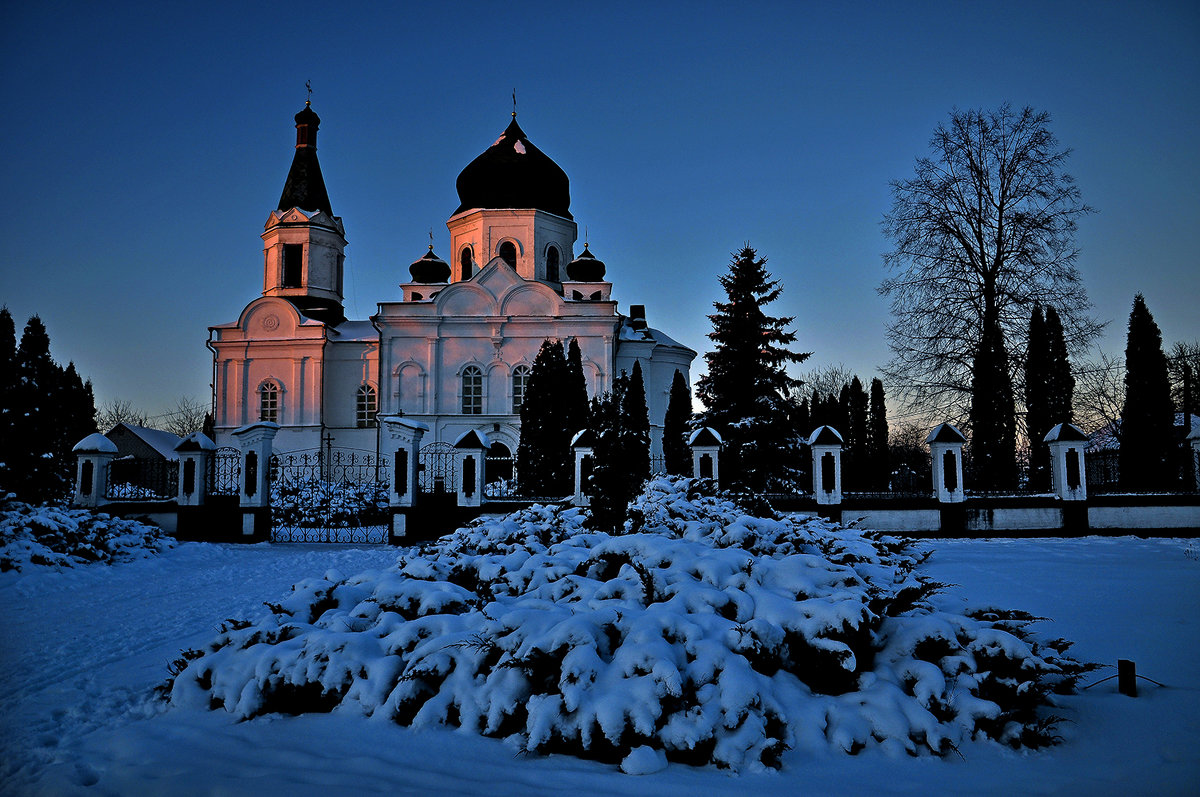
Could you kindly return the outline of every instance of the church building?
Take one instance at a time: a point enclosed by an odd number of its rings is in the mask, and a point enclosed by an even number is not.
[[[226,446],[234,429],[263,420],[280,424],[275,450],[293,452],[332,448],[378,451],[378,415],[403,415],[430,427],[424,442],[452,443],[469,430],[485,433],[495,456],[515,455],[519,438],[519,411],[534,358],[545,339],[579,342],[590,396],[610,390],[613,378],[640,361],[646,387],[653,457],[662,457],[662,425],[675,370],[687,378],[695,352],[648,325],[642,304],[619,313],[603,263],[585,247],[576,255],[577,225],[571,213],[567,173],[530,141],[514,118],[497,140],[459,173],[456,185],[460,203],[449,219],[450,263],[429,251],[412,263],[395,296],[378,301],[378,311],[367,320],[346,319],[343,308],[345,233],[342,219],[334,214],[315,152],[319,118],[307,103],[295,117],[296,151],[279,201],[263,228],[263,293],[247,305],[236,322],[210,327],[208,346],[212,352],[216,443]]]

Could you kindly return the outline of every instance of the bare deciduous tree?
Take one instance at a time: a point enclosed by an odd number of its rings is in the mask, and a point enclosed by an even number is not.
[[[1082,362],[1074,373],[1076,384],[1074,396],[1074,409],[1077,424],[1089,434],[1108,428],[1117,433],[1117,422],[1120,418],[1125,397],[1124,377],[1125,373],[1123,358],[1099,351],[1094,357]]]
[[[843,387],[850,384],[857,375],[840,362],[810,369],[801,373],[802,386],[794,393],[796,401],[807,398],[815,389],[820,397],[839,396]]]
[[[1089,306],[1075,263],[1079,252],[1074,243],[1077,219],[1090,211],[1071,177],[1062,170],[1070,150],[1061,148],[1049,128],[1050,115],[1027,107],[1019,111],[1006,104],[995,110],[953,111],[948,124],[938,124],[930,143],[931,155],[917,160],[915,177],[891,182],[893,204],[882,225],[895,248],[883,257],[890,274],[878,290],[890,299],[893,319],[886,331],[893,358],[883,373],[908,405],[960,422],[967,417],[971,398],[972,368],[987,324],[999,324],[1009,356],[1008,371],[1015,384],[1019,384],[1025,357],[1024,331],[1035,303],[1058,308],[1070,351],[1080,351],[1102,327],[1086,314]]]
[[[101,432],[108,432],[118,424],[123,423],[132,426],[139,426],[144,427],[149,425],[150,417],[147,413],[133,406],[131,401],[124,399],[113,399],[104,403],[97,411],[97,425]]]
[[[162,428],[180,437],[184,437],[203,429],[208,407],[194,397],[181,396],[174,407],[163,416]]]

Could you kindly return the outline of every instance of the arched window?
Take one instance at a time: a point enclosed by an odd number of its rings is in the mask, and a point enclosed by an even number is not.
[[[515,269],[517,261],[517,253],[515,245],[510,241],[505,241],[499,246],[498,254],[511,268]]]
[[[370,428],[376,426],[376,417],[378,409],[377,393],[374,387],[364,384],[357,389],[356,396],[356,427],[361,428]]]
[[[271,382],[263,382],[259,388],[259,421],[278,423],[280,406],[279,393],[279,387]]]
[[[554,282],[560,282],[560,257],[558,249],[552,245],[547,251],[546,270],[546,280]]]
[[[512,376],[512,411],[515,415],[520,412],[523,403],[530,372],[529,366],[519,365],[513,369]]]
[[[472,365],[465,368],[462,373],[462,388],[461,409],[462,413],[467,415],[482,414],[483,398],[483,376],[481,370],[477,367]]]
[[[470,247],[464,247],[460,254],[460,280],[466,281],[470,279],[472,275],[472,255]]]

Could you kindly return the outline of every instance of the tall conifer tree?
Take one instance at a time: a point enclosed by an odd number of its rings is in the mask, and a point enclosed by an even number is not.
[[[663,435],[663,443],[664,465],[667,473],[673,475],[692,475],[691,453],[686,441],[689,425],[692,415],[690,388],[680,370],[675,370],[664,420]]]
[[[568,347],[565,380],[563,387],[563,409],[565,416],[564,422],[570,435],[574,435],[588,426],[588,411],[589,403],[586,380],[583,368],[581,351],[577,338],[572,338]]]
[[[1044,438],[1054,424],[1051,416],[1049,396],[1050,389],[1049,378],[1050,357],[1048,331],[1042,307],[1036,304],[1031,314],[1028,335],[1024,378],[1025,389],[1026,425],[1029,441],[1029,485],[1031,489],[1040,492],[1050,489],[1050,453]]]
[[[17,347],[14,321],[7,307],[0,307],[0,495],[12,484],[11,466],[14,442],[13,428],[16,417],[14,403],[17,375],[16,359]]]
[[[983,489],[998,490],[1013,489],[1016,485],[1015,440],[1015,406],[1008,368],[1008,358],[1002,330],[998,322],[987,323],[973,366],[971,421],[971,457],[974,485]]]
[[[633,498],[650,475],[650,428],[644,383],[640,362],[635,360],[626,391],[622,397],[620,417],[620,444],[621,454],[629,475],[626,503]]]
[[[563,410],[562,394],[567,381],[567,366],[561,341],[545,340],[532,366],[521,408],[521,432],[517,455],[518,481],[519,491],[524,495],[546,497],[564,495],[569,492],[573,475],[569,438],[575,433],[567,429],[568,421]]]
[[[717,429],[726,442],[721,469],[723,479],[756,490],[788,487],[798,479],[801,453],[800,433],[795,427],[786,396],[800,384],[784,370],[789,363],[800,363],[810,355],[791,351],[789,346],[795,342],[795,334],[786,330],[793,318],[767,316],[762,308],[779,298],[781,287],[766,271],[765,262],[749,244],[733,255],[728,272],[719,279],[728,301],[714,303],[717,312],[709,316],[714,330],[708,335],[716,347],[705,355],[709,371],[698,381],[697,392],[706,408],[699,422]]]
[[[1119,465],[1121,486],[1127,490],[1154,490],[1169,489],[1174,486],[1174,412],[1160,330],[1149,311],[1141,294],[1136,294],[1129,320],[1126,354],[1125,400],[1121,423]]]
[[[887,418],[885,393],[882,381],[878,378],[873,378],[871,384],[868,429],[868,441],[870,466],[870,488],[876,490],[884,490],[888,487],[890,471],[888,452],[889,446],[889,431]]]
[[[1046,309],[1046,333],[1048,344],[1048,407],[1052,426],[1059,423],[1073,423],[1074,419],[1073,406],[1075,379],[1072,373],[1063,325],[1058,312],[1053,306]]]

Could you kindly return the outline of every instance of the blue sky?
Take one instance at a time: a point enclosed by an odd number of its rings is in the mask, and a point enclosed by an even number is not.
[[[20,4],[8,9],[0,43],[6,114],[0,128],[0,183],[6,187],[0,295],[19,325],[38,312],[49,327],[54,355],[93,380],[99,402],[121,397],[156,413],[184,395],[207,399],[212,361],[204,345],[209,325],[231,321],[261,290],[261,228],[281,191],[295,144],[292,117],[303,105],[307,79],[322,121],[318,149],[334,212],[344,218],[348,238],[346,308],[356,318],[395,297],[433,229],[436,250],[447,256],[446,220],[457,206],[454,177],[506,127],[515,87],[523,130],[571,177],[572,213],[607,266],[619,305],[646,304],[650,322],[702,353],[707,349],[708,317],[731,252],[749,240],[785,287],[774,314],[793,315],[801,349],[814,352],[810,365],[843,363],[868,379],[886,359],[887,303],[875,293],[883,272],[880,220],[890,203],[889,180],[910,176],[935,127],[954,108],[994,107],[1005,101],[1048,110],[1085,201],[1099,211],[1079,224],[1080,268],[1097,316],[1111,322],[1101,346],[1120,355],[1133,294],[1142,291],[1168,343],[1200,338],[1200,5],[1183,3],[605,3],[578,8],[564,3],[294,4]]]

